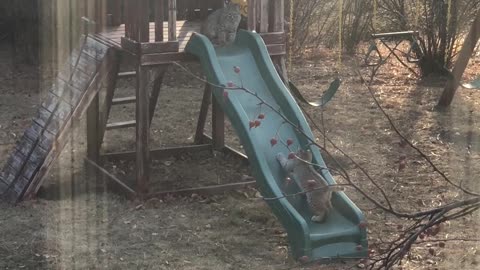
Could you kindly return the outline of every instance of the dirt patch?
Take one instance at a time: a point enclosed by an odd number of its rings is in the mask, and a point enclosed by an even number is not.
[[[217,196],[168,197],[145,202],[129,201],[107,189],[103,183],[86,178],[83,160],[85,149],[85,122],[76,123],[69,143],[47,179],[43,198],[16,206],[0,205],[0,227],[2,238],[0,245],[0,269],[70,269],[74,268],[145,269],[302,269],[301,265],[290,258],[284,230],[254,189],[244,189]],[[414,150],[400,147],[400,142],[354,72],[355,59],[347,58],[339,75],[343,82],[338,94],[325,108],[321,125],[322,113],[317,109],[305,108],[316,122],[325,128],[329,138],[367,171],[380,184],[398,211],[412,211],[430,208],[461,199],[462,195],[440,178]],[[433,162],[451,178],[469,188],[478,190],[480,148],[478,120],[480,116],[480,91],[460,89],[449,111],[439,112],[432,110],[443,88],[427,83],[417,84],[417,79],[398,64],[388,64],[377,74],[374,84],[375,94],[403,134],[431,158]],[[3,47],[0,54],[3,72],[0,78],[0,157],[2,165],[17,139],[30,122],[44,88],[52,78],[30,67],[12,65],[8,47]],[[152,127],[152,147],[184,145],[192,142],[203,89],[202,85],[172,67],[162,91]],[[415,245],[402,269],[476,269],[479,263],[477,238],[478,214],[447,223],[434,239],[446,242],[444,249],[431,239]],[[157,191],[239,181],[249,174],[248,169],[237,161],[207,152],[154,161],[152,187]],[[321,58],[296,63],[290,75],[305,95],[312,99],[318,98],[336,75],[332,67],[337,59],[330,50],[320,52]],[[369,246],[375,250],[378,243],[391,239],[401,233],[398,220],[376,208],[358,193],[349,189],[346,194],[364,211],[369,223]],[[333,155],[348,171],[356,183],[382,202],[378,190],[358,170],[354,164],[331,146],[327,145]],[[134,128],[122,131],[107,132],[104,151],[134,150]],[[109,163],[106,167],[122,179],[133,179],[133,162]],[[113,108],[112,121],[134,119],[133,106],[126,105]],[[118,96],[134,95],[132,79],[119,82]],[[355,265],[356,261],[336,264],[307,266],[311,269],[346,269]],[[239,142],[228,125],[228,142],[239,147]],[[407,156],[407,167],[398,173],[398,163],[401,155]],[[199,65],[190,65],[191,69],[200,74]]]

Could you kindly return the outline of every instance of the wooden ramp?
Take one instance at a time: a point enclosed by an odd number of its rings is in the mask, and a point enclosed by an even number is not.
[[[40,186],[42,179],[48,171],[49,167],[58,156],[65,145],[73,121],[79,118],[86,110],[100,89],[102,82],[112,71],[112,63],[116,57],[117,52],[109,41],[94,35],[81,37],[80,48],[72,53],[58,75],[33,119],[31,126],[26,130],[13,151],[0,175],[0,199],[11,203],[15,203],[36,192]]]

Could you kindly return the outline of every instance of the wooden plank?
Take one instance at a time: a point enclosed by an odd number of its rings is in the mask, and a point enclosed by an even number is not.
[[[211,103],[212,95],[212,89],[210,85],[206,83],[205,85],[203,97],[198,119],[197,124],[194,140],[194,143],[197,144],[203,143],[203,135],[209,108]]]
[[[284,25],[285,17],[284,19],[285,13],[284,0],[275,0],[273,1],[272,2],[272,11],[271,13],[273,18],[272,19],[272,25],[270,25],[271,32],[285,32]]]
[[[256,31],[256,15],[257,17],[256,10],[256,0],[248,0],[248,30],[251,31]]]
[[[269,22],[269,0],[257,0],[259,3],[259,25],[259,32],[262,33],[268,32]]]
[[[128,121],[124,121],[120,122],[110,123],[106,125],[106,130],[111,130],[127,128],[134,127],[136,126],[136,121],[134,120],[130,120]]]
[[[465,39],[454,67],[452,72],[451,77],[448,81],[443,91],[437,106],[441,108],[444,108],[449,106],[453,100],[456,91],[460,84],[460,81],[468,63],[475,49],[477,43],[480,38],[480,11],[479,11],[472,25],[468,34]]]
[[[80,117],[84,114],[88,106],[96,96],[99,90],[98,84],[104,77],[105,72],[107,73],[111,71],[112,52],[109,51],[102,62],[99,73],[96,74],[94,79],[85,92],[72,114],[67,120],[64,126],[70,127],[74,121],[78,121]],[[38,172],[28,186],[25,193],[23,194],[22,199],[30,196],[36,193],[44,180],[44,177],[48,172],[53,162],[58,156],[63,148],[69,137],[69,133],[64,131],[59,134],[57,139]]]
[[[200,144],[198,145],[192,145],[176,147],[172,147],[152,150],[151,149],[150,154],[151,158],[160,159],[166,158],[174,156],[180,156],[187,153],[192,153],[212,150],[212,144]],[[136,157],[136,151],[125,151],[127,152],[108,153],[101,155],[103,159],[109,161],[130,160],[134,160]]]
[[[284,32],[270,32],[266,33],[260,33],[260,35],[264,41],[266,45],[273,44],[285,44],[286,42],[286,36]]]
[[[142,196],[148,192],[148,185],[150,177],[150,161],[149,144],[150,128],[149,105],[149,92],[147,86],[149,85],[150,81],[149,71],[147,67],[138,66],[137,71],[136,105],[136,183],[136,190],[139,195]]]
[[[112,104],[110,105],[119,105],[135,103],[136,101],[136,97],[134,96],[130,96],[128,97],[116,98],[112,100]]]
[[[172,52],[172,53],[150,54],[146,55],[142,55],[140,58],[140,65],[145,66],[171,63],[177,61],[196,61],[196,58],[192,55],[188,54],[184,52]]]
[[[219,103],[214,97],[212,100],[212,133],[213,143],[214,149],[218,150],[223,148],[225,144],[224,133],[224,126],[225,116],[220,104]]]
[[[216,185],[201,187],[176,190],[158,192],[149,194],[146,198],[152,198],[164,196],[170,194],[185,196],[191,195],[192,194],[196,194],[204,196],[209,196],[223,193],[228,191],[235,190],[252,186],[252,187],[256,186],[256,181],[246,181],[244,182],[232,183],[220,185]]]
[[[267,45],[267,49],[269,53],[269,55],[273,56],[276,55],[285,55],[286,53],[286,45],[284,44],[269,44],[271,45]]]
[[[165,21],[164,14],[164,0],[155,0],[155,7],[154,5],[155,11],[155,21],[154,19],[155,25],[155,40],[156,42],[165,40],[164,39],[164,19]]]
[[[140,53],[143,54],[163,53],[166,52],[178,52],[179,48],[179,42],[177,41],[170,41],[166,42],[157,42],[141,43],[140,46]]]
[[[92,167],[96,170],[102,174],[108,179],[112,180],[113,182],[117,184],[122,188],[130,194],[128,195],[135,196],[136,194],[136,192],[122,181],[112,174],[100,166],[95,162],[94,161],[87,158],[85,158],[86,164],[87,164]]]

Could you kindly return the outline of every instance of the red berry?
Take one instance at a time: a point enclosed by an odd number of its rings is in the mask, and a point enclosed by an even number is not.
[[[290,152],[288,156],[288,159],[295,159],[296,155],[294,154],[296,153]]]
[[[425,234],[423,233],[422,232],[419,236],[419,237],[422,241],[425,237]]]
[[[439,244],[438,244],[440,248],[444,248],[445,246],[445,242],[439,242]]]
[[[361,245],[357,245],[356,248],[357,251],[361,251],[363,248],[363,246]]]
[[[239,72],[240,74],[241,69],[237,66],[234,66],[234,72],[238,74]]]
[[[256,127],[260,126],[261,122],[259,120],[255,120],[254,122],[254,126]]]
[[[231,88],[235,86],[236,85],[232,82],[230,81],[228,82],[227,83],[227,87]]]
[[[293,144],[293,139],[289,138],[289,140],[288,138],[286,142],[287,146],[289,146]]]
[[[276,142],[278,142],[276,138],[272,138],[270,141],[270,143],[272,147],[278,143]]]
[[[266,116],[262,113],[261,112],[258,116],[258,119],[264,119],[265,117]]]
[[[367,227],[367,223],[363,221],[359,223],[358,226],[359,228],[364,229]]]
[[[255,122],[253,121],[249,121],[249,125],[250,129],[254,127],[255,127]]]
[[[227,91],[224,91],[223,94],[224,99],[228,99],[228,95],[229,95]]]

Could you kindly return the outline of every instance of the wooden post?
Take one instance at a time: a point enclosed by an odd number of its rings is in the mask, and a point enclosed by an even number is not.
[[[133,13],[132,6],[132,0],[125,0],[125,37],[131,39],[132,39],[133,35],[133,31],[132,14]]]
[[[259,8],[259,31],[260,33],[264,33],[268,32],[268,27],[269,17],[268,19],[269,11],[269,0],[258,0]],[[279,0],[274,0],[277,1]]]
[[[149,111],[149,95],[147,87],[149,83],[149,71],[147,67],[137,66],[136,109],[136,178],[137,184],[136,191],[141,196],[147,194],[150,175],[150,164],[149,141],[150,122]]]
[[[108,0],[107,5],[107,15],[110,15],[110,21],[108,22],[110,26],[117,26],[121,24],[122,23],[121,12],[121,8],[123,0]]]
[[[271,13],[273,17],[271,21],[272,21],[272,25],[270,27],[273,32],[285,32],[284,27],[284,0],[275,0],[272,4],[273,11]],[[276,64],[277,70],[281,75],[282,79],[283,79],[285,84],[288,86],[288,76],[287,72],[285,55],[280,55],[278,56],[274,56],[273,59]]]
[[[274,0],[272,4],[272,9],[273,9],[271,13],[273,17],[271,26],[272,32],[284,32],[284,0]]]
[[[212,133],[213,145],[214,149],[219,150],[223,149],[225,145],[224,138],[224,117],[225,119],[224,113],[220,105],[216,99],[212,97]]]
[[[141,42],[149,42],[149,10],[150,12],[149,4],[149,0],[139,0],[135,3],[138,7],[136,18],[139,29],[138,28],[137,38],[134,40]]]
[[[478,41],[480,37],[480,13],[479,11],[467,36],[466,37],[461,50],[452,72],[452,77],[448,81],[443,91],[440,99],[437,106],[440,108],[444,108],[449,106],[452,101],[456,91],[459,86],[461,78],[472,55]]]
[[[169,33],[168,34],[168,40],[171,41],[175,41],[177,40],[176,25],[176,0],[168,0],[169,17],[168,24],[168,29]]]
[[[164,0],[155,0],[155,41],[160,42],[158,41],[163,41],[163,35],[164,29],[163,25],[164,19]]]
[[[248,0],[248,30],[251,31],[256,31],[256,0]]]
[[[212,90],[211,86],[207,83],[206,82],[202,101],[199,115],[197,125],[194,141],[195,144],[199,144],[203,143],[203,138],[205,125],[209,108],[211,102],[212,96]]]
[[[98,139],[99,138],[98,134],[99,128],[99,96],[97,93],[87,110],[87,158],[97,163],[99,159],[100,149],[100,143]],[[95,174],[90,174],[91,177]]]

